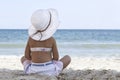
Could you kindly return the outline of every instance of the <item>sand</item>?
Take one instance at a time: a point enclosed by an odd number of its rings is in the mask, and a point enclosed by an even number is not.
[[[32,74],[28,75],[24,74],[22,65],[21,65],[20,61],[20,57],[15,56],[13,57],[14,56],[10,57],[12,56],[7,57],[3,56],[0,56],[0,80],[120,80],[120,59],[108,58],[96,58],[92,57],[94,58],[86,57],[78,57],[80,58],[76,57],[72,58],[72,61],[70,65],[64,70],[63,71],[60,75],[56,77],[54,76],[40,75],[36,74]]]

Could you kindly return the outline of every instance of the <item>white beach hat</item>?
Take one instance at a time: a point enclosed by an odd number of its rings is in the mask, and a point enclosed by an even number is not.
[[[33,39],[38,41],[42,41],[47,39],[51,37],[55,32],[57,29],[57,28],[59,25],[58,15],[56,10],[54,9],[40,9],[36,11],[32,14],[31,20],[32,26],[31,25],[28,31],[29,36]]]

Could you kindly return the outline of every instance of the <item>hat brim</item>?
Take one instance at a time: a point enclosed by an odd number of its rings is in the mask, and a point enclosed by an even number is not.
[[[59,26],[58,15],[57,13],[56,10],[53,9],[48,9],[51,14],[51,22],[48,28],[46,30],[40,33],[39,32],[37,34],[34,34],[35,33],[37,32],[37,31],[34,26],[31,26],[29,27],[28,32],[29,35],[33,39],[38,41],[43,41],[43,40],[46,40],[53,36],[52,36],[56,31],[58,26]],[[34,35],[33,34],[34,34]],[[42,35],[41,35],[42,34]]]

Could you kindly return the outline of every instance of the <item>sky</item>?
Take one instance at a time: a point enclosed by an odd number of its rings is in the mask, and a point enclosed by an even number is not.
[[[120,29],[120,0],[0,0],[0,29],[26,29],[31,25],[30,20],[30,16],[31,18],[32,13],[38,9],[44,9],[53,8],[57,10],[59,15],[60,24],[59,29]]]

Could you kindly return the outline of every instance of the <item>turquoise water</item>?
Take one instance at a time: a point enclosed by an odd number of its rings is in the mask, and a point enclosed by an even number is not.
[[[67,54],[73,56],[83,56],[102,57],[120,57],[120,30],[57,30],[57,32],[52,36],[54,36],[56,40],[58,45],[58,49],[61,56]],[[1,29],[0,32],[0,55],[14,55],[19,56],[24,54],[24,51],[26,43],[28,38],[28,34],[27,30],[23,29]]]
[[[87,43],[93,43],[91,42],[96,43],[111,42],[120,42],[120,30],[56,30],[58,31],[54,34],[54,38],[55,37],[57,41],[62,42],[71,42],[75,41],[76,43],[76,41],[85,43],[89,42]],[[27,30],[21,29],[0,29],[0,42],[24,42],[26,41],[28,37],[28,33]]]

